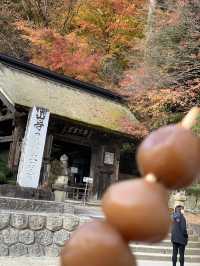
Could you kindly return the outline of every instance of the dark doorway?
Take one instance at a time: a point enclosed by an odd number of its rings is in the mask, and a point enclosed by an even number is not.
[[[68,167],[69,179],[68,183],[69,189],[72,188],[73,193],[68,193],[69,197],[74,197],[74,190],[76,193],[76,199],[78,199],[82,198],[86,184],[84,181],[84,177],[90,177],[90,173],[91,153],[91,148],[89,147],[76,144],[68,142],[61,141],[57,139],[54,139],[51,155],[51,161],[55,161],[59,162],[62,155],[64,154],[68,156]]]

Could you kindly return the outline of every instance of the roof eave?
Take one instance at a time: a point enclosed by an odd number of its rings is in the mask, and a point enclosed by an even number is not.
[[[101,87],[96,86],[92,84],[75,79],[65,75],[58,74],[47,69],[30,63],[24,62],[20,60],[0,53],[0,62],[5,64],[16,69],[32,74],[36,74],[41,77],[49,79],[62,84],[69,85],[73,86],[80,89],[84,89],[84,90],[97,95],[117,101],[125,104],[125,100],[118,94],[113,92],[111,92]]]
[[[62,116],[54,113],[50,113],[50,115],[59,119],[66,120],[64,121],[69,121],[73,123],[77,123],[77,124],[91,128],[93,128],[102,131],[106,133],[111,133],[109,134],[117,135],[121,137],[126,138],[132,140],[139,139],[141,138],[136,135],[132,134],[115,130],[113,129],[108,128],[98,125],[87,123],[83,121],[71,119],[72,118]],[[20,108],[20,107],[25,109],[28,112],[30,109],[30,107],[24,106],[17,104],[16,105],[16,109]],[[143,136],[141,136],[142,139]]]
[[[6,105],[9,110],[13,113],[15,112],[15,103],[8,97],[4,91],[0,88],[0,100]]]

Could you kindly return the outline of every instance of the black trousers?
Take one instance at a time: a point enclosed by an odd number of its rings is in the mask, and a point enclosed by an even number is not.
[[[176,243],[173,243],[173,254],[172,258],[173,266],[176,266],[177,260],[177,256],[179,252],[180,258],[180,266],[184,266],[184,261],[185,249],[185,245],[180,244]]]

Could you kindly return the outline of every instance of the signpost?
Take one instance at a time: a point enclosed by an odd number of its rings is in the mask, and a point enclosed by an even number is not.
[[[93,184],[93,178],[87,177],[83,177],[83,182],[86,182],[86,185],[84,195],[84,200],[83,198],[84,202],[84,206],[86,203],[87,193],[89,185],[89,184]]]
[[[22,146],[22,150],[17,178],[17,181],[20,186],[25,187],[37,188],[39,183],[40,174],[42,163],[44,149],[50,113],[47,109],[42,108],[34,106],[32,110],[29,115],[25,135]]]

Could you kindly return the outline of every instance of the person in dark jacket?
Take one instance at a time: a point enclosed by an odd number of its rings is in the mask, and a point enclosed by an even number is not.
[[[180,266],[184,266],[184,260],[185,248],[187,244],[188,240],[188,235],[187,231],[186,220],[183,214],[184,210],[184,207],[180,206],[176,206],[175,211],[173,214],[173,222],[172,226],[171,239],[173,246],[173,254],[172,258],[173,266],[176,266],[177,260],[177,256],[179,252],[180,260]]]

